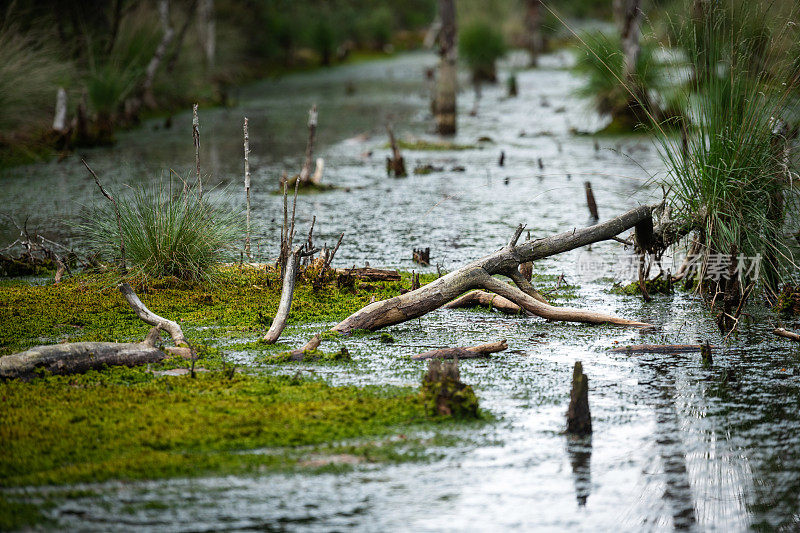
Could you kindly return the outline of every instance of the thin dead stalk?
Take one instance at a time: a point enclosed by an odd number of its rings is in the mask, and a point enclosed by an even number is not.
[[[89,166],[84,159],[80,160],[93,177],[101,192],[108,200],[112,202],[116,215],[118,226],[118,232],[120,241],[121,263],[121,269],[123,273],[127,271],[126,262],[126,256],[124,239],[122,229],[121,214],[119,206],[117,202],[113,196],[104,189],[97,175]]]

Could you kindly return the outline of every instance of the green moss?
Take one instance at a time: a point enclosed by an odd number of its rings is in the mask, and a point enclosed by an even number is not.
[[[22,280],[3,282],[0,286],[0,337],[0,355],[17,352],[38,344],[66,341],[131,341],[143,339],[149,330],[148,326],[137,318],[113,284],[111,277],[98,274],[83,274],[56,285],[33,286]],[[250,341],[267,329],[278,307],[281,285],[279,273],[247,268],[232,267],[219,270],[213,283],[190,283],[167,279],[136,289],[141,299],[153,312],[180,322],[185,333],[192,340],[200,340],[212,344],[225,337],[245,337]],[[384,299],[399,295],[410,283],[410,275],[404,274],[401,282],[377,282],[370,284],[370,291],[354,288],[338,288],[332,283],[316,289],[301,276],[298,281],[288,325],[340,321],[369,303],[371,298]],[[424,283],[436,278],[434,274],[419,276]]]
[[[7,498],[0,494],[0,531],[13,531],[26,529],[38,524],[46,523],[48,521],[40,511],[38,506],[34,504]]]
[[[348,350],[342,346],[337,352],[325,352],[319,349],[311,350],[306,350],[303,354],[302,363],[314,362],[335,363],[348,362],[352,360],[351,356]],[[262,358],[257,361],[269,364],[293,362],[292,355],[290,351],[286,351],[278,354],[270,355]]]
[[[800,314],[800,287],[787,284],[782,289],[773,308],[778,312],[785,315],[796,315]]]
[[[392,344],[396,342],[395,338],[391,335],[387,333],[383,332],[382,331],[379,338],[381,343],[386,344]]]
[[[4,407],[0,415],[0,437],[5,449],[0,458],[0,487],[103,481],[110,479],[143,479],[284,469],[296,466],[298,458],[290,453],[297,446],[317,445],[371,435],[382,435],[427,419],[420,396],[408,388],[386,387],[331,387],[319,381],[306,381],[284,376],[202,373],[195,379],[187,377],[158,377],[142,369],[117,368],[102,372],[92,372],[79,376],[42,378],[29,383],[11,382],[0,385]],[[287,453],[240,453],[263,448],[286,449]]]
[[[646,281],[646,286],[647,290],[650,295],[657,294],[671,294],[673,291],[673,285],[664,277],[660,277],[656,279]],[[624,286],[616,284],[609,291],[614,294],[627,295],[633,296],[641,294],[639,283],[640,282],[636,281]]]

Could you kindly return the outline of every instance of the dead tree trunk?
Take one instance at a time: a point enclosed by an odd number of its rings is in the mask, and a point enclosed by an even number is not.
[[[439,53],[440,59],[436,84],[435,115],[437,133],[445,135],[453,135],[456,131],[456,104],[457,82],[457,55],[456,38],[457,32],[455,10],[455,0],[439,0],[439,15],[442,25],[439,35]]]
[[[599,215],[597,206],[593,192],[591,184],[588,180],[584,183],[585,189],[588,211],[589,209],[591,224],[593,225],[599,223]]]
[[[56,106],[52,128],[55,133],[62,135],[68,131],[67,122],[67,93],[63,87],[59,87],[57,93]]]
[[[83,342],[38,346],[21,353],[0,357],[0,380],[13,379],[31,379],[43,372],[59,375],[82,373],[92,370],[99,370],[106,366],[134,366],[151,363],[157,363],[166,358],[166,354],[154,346],[144,343]]]
[[[160,0],[158,6],[164,33],[145,71],[145,75],[137,95],[133,100],[129,114],[134,118],[138,117],[140,111],[143,105],[147,105],[151,107],[155,107],[155,101],[152,90],[156,74],[175,36],[175,32],[170,23],[169,12],[169,0]]]
[[[635,83],[636,64],[637,64],[640,52],[640,39],[642,15],[641,4],[641,0],[614,0],[613,6],[620,33],[623,55],[624,67],[623,72],[626,83]]]
[[[208,69],[213,68],[214,64],[216,45],[216,32],[214,10],[214,0],[200,0],[200,4],[198,12],[198,31],[205,58],[206,65]]]
[[[198,196],[201,201],[203,193],[200,164],[200,136],[199,127],[198,104],[194,103],[193,106],[193,112],[192,129],[193,141],[195,149],[195,155],[196,179],[198,190]]]
[[[356,329],[375,330],[419,317],[439,308],[467,291],[481,288],[505,297],[535,315],[551,320],[597,323],[605,323],[643,327],[649,324],[585,310],[555,307],[537,300],[538,294],[532,285],[519,273],[518,268],[521,263],[530,262],[611,238],[635,226],[638,232],[652,229],[652,206],[640,206],[598,225],[570,231],[546,238],[532,240],[516,245],[524,227],[520,226],[508,245],[493,253],[448,274],[419,289],[385,300],[372,303],[349,317],[334,327],[334,331],[346,334]],[[496,279],[493,275],[505,275],[515,283],[516,287]]]
[[[412,357],[413,360],[442,359],[463,359],[485,357],[491,354],[506,350],[508,346],[505,339],[504,340],[471,347],[461,347],[437,349],[419,354]]]
[[[530,67],[537,67],[539,55],[544,52],[544,38],[541,30],[542,12],[542,0],[526,0],[526,8],[525,19],[527,48],[530,55]]]
[[[800,342],[800,334],[793,332],[787,330],[783,328],[777,328],[773,330],[773,334],[792,340]]]

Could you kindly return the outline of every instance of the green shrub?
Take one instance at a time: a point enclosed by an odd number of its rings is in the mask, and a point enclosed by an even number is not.
[[[161,183],[150,187],[136,189],[127,195],[117,195],[120,209],[122,231],[130,277],[146,280],[165,277],[174,277],[188,281],[206,280],[212,277],[217,263],[236,258],[235,245],[244,234],[241,212],[205,198],[201,201],[193,190],[176,193]],[[107,259],[117,259],[120,255],[118,222],[111,202],[103,202],[90,210],[81,225],[90,249]]]
[[[586,82],[578,91],[579,95],[593,100],[599,112],[617,118],[621,117],[636,118],[632,117],[639,105],[636,99],[646,98],[649,103],[649,94],[662,87],[660,71],[654,56],[656,45],[649,41],[643,41],[637,61],[634,84],[624,78],[624,58],[620,37],[599,33],[581,35],[578,60],[575,69],[586,76]],[[661,115],[654,109],[647,109],[655,115]],[[647,122],[646,116],[639,116],[639,120]]]
[[[486,23],[478,21],[466,25],[459,35],[459,52],[470,67],[474,81],[489,81],[493,82],[497,81],[496,70],[496,61],[504,56],[507,50],[503,35]]]

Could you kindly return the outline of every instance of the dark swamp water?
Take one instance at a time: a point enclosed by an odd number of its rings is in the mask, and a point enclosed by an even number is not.
[[[64,501],[48,513],[68,530],[148,529],[153,531],[260,530],[400,530],[431,531],[508,529],[657,531],[677,528],[702,531],[800,530],[800,377],[797,346],[768,334],[772,316],[760,316],[714,356],[714,366],[704,369],[697,354],[628,356],[609,352],[617,343],[690,343],[705,339],[723,347],[712,317],[694,295],[657,296],[652,303],[608,292],[626,252],[618,243],[601,243],[535,264],[538,274],[563,275],[578,288],[571,304],[659,324],[659,333],[644,335],[626,329],[549,323],[536,318],[511,318],[491,313],[441,310],[419,320],[387,329],[400,342],[389,347],[368,336],[348,344],[356,365],[316,367],[316,373],[332,383],[417,384],[424,365],[408,358],[428,345],[468,345],[506,338],[511,349],[490,359],[462,362],[462,376],[498,421],[466,432],[456,446],[437,449],[435,461],[394,465],[366,465],[348,473],[93,484],[93,494]],[[325,181],[343,189],[299,198],[298,221],[303,229],[316,214],[318,241],[332,243],[342,230],[347,233],[336,263],[420,269],[411,260],[411,249],[431,246],[431,259],[448,271],[504,245],[518,223],[526,223],[535,237],[587,225],[583,182],[591,179],[602,217],[609,217],[660,195],[648,181],[663,168],[648,138],[598,138],[572,135],[571,130],[594,130],[603,124],[587,105],[572,95],[580,80],[566,68],[567,56],[549,55],[539,69],[518,71],[520,97],[508,99],[502,86],[484,88],[477,115],[472,117],[473,90],[462,89],[457,144],[471,147],[463,150],[405,151],[406,165],[431,164],[445,170],[396,180],[385,178],[385,119],[392,119],[398,136],[429,137],[428,93],[424,70],[436,61],[433,55],[416,54],[265,81],[239,90],[237,107],[201,111],[202,165],[215,194],[241,204],[242,165],[241,120],[250,117],[254,206],[260,254],[267,259],[277,247],[281,198],[273,194],[281,171],[297,172],[305,145],[307,108],[316,102],[320,110],[318,155],[325,158]],[[4,209],[68,241],[72,234],[67,222],[98,194],[76,156],[66,160],[11,169],[2,178]],[[186,174],[193,165],[190,115],[182,114],[165,130],[158,119],[120,136],[117,147],[82,153],[111,187],[159,180],[167,169]],[[580,359],[590,380],[594,435],[587,439],[568,439],[563,433],[572,365]],[[287,343],[298,343],[323,324],[287,329]],[[253,355],[232,349],[231,357],[246,364]],[[1,240],[11,242],[15,233],[8,226],[0,228]],[[503,66],[501,78],[523,61],[512,60]],[[589,274],[583,267],[590,262],[602,265]],[[501,150],[506,153],[505,167],[497,164]]]

